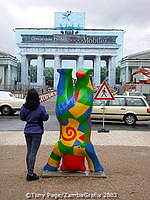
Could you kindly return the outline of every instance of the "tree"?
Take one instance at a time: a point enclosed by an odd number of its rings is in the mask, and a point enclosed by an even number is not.
[[[21,82],[21,62],[17,62],[17,81],[20,82]]]
[[[120,67],[119,65],[116,69],[116,83],[119,84],[120,82]]]
[[[47,85],[51,87],[53,87],[54,77],[54,68],[50,67],[46,67],[44,71],[46,84]]]
[[[37,82],[37,65],[35,66],[31,65],[30,68],[29,74],[31,79],[31,82]]]
[[[45,78],[51,79],[52,81],[54,78],[54,68],[50,67],[46,67],[44,71]]]
[[[107,67],[102,67],[101,70],[101,82],[102,82],[107,78],[107,74],[108,72]]]

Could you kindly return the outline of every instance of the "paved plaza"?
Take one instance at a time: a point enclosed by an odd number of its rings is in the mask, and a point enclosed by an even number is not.
[[[150,161],[150,132],[124,131],[110,131],[110,133],[97,133],[97,131],[92,131],[92,140],[95,145],[95,148],[99,158],[104,166],[107,179],[91,177],[60,177],[42,178],[38,181],[32,182],[27,182],[25,178],[26,174],[25,163],[25,156],[26,150],[23,132],[19,131],[0,131],[0,162],[1,166],[0,175],[1,182],[0,183],[0,193],[3,200],[8,200],[13,199],[17,200],[32,199],[85,199],[110,199],[133,200],[148,200],[150,195],[150,175],[149,171]],[[45,163],[46,163],[53,146],[59,137],[59,131],[46,131],[43,137],[42,144],[38,153],[35,171],[41,176],[41,169]],[[110,196],[113,198],[105,198]]]
[[[148,132],[143,131],[138,131],[114,130],[110,130],[110,132],[108,133],[99,133],[96,131],[92,131],[92,135],[91,138],[94,145],[109,146],[109,145],[120,146],[145,146],[150,147],[150,133]],[[24,135],[22,131],[1,131],[0,134],[0,145],[25,145],[25,142]],[[57,141],[59,137],[59,131],[45,131],[42,141],[42,145],[54,145]]]

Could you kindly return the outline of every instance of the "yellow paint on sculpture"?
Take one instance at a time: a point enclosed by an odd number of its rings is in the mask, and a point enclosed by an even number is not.
[[[74,142],[77,140],[82,143],[83,142],[85,141],[81,139],[82,137],[80,136],[84,136],[84,133],[78,130],[79,124],[79,122],[74,119],[70,119],[67,121],[69,121],[67,125],[66,126],[62,126],[61,133],[61,140],[64,145],[69,146],[73,146]]]
[[[89,81],[87,87],[89,87],[92,91],[93,89],[93,85],[92,87],[91,81]]]
[[[57,155],[61,157],[63,155],[60,151],[58,146],[58,142],[57,142],[54,147],[53,152]]]
[[[86,152],[86,157],[90,171],[94,172],[95,171],[93,163],[89,156],[88,156]]]
[[[48,162],[48,164],[52,166],[53,167],[58,167],[60,162],[56,160],[52,159],[54,158],[49,157]]]
[[[74,155],[83,156],[85,156],[85,148],[81,148],[80,146],[75,146],[74,145],[73,150]]]
[[[84,114],[89,107],[90,106],[77,102],[76,102],[75,106],[74,106],[68,111],[76,118],[80,117],[83,113]]]

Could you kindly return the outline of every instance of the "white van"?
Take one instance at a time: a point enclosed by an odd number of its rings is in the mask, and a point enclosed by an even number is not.
[[[15,97],[11,92],[1,91],[0,92],[0,111],[2,114],[3,115],[10,115],[15,113],[15,112],[20,110],[22,106],[25,102],[25,99],[20,99]]]

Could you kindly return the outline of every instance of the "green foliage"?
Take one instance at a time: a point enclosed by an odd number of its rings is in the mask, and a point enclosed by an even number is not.
[[[102,67],[101,70],[101,82],[103,82],[107,77],[108,72],[107,67]]]
[[[20,83],[21,79],[21,62],[17,62],[17,81],[19,81]]]
[[[120,82],[120,67],[119,65],[116,69],[116,83],[119,84]]]
[[[51,81],[54,77],[54,68],[50,67],[46,67],[44,71],[44,73],[45,77],[51,79]]]
[[[46,84],[47,85],[51,87],[53,87],[54,73],[54,68],[48,67],[46,67],[44,71],[45,78]]]
[[[37,65],[33,66],[32,64],[30,67],[29,73],[31,80],[31,82],[37,82]],[[54,76],[54,70],[55,69],[51,68],[46,67],[44,70],[44,73],[46,80],[53,80]]]
[[[35,66],[31,65],[30,68],[29,75],[30,73],[31,82],[37,82],[37,65]]]
[[[102,67],[101,70],[101,82],[103,82],[108,76],[108,72],[107,67]],[[120,67],[119,65],[116,69],[116,83],[119,84],[120,82]]]

